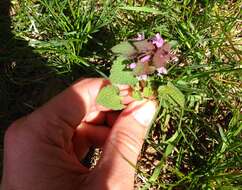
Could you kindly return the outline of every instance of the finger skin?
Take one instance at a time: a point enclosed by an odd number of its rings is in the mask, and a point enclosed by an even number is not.
[[[82,125],[78,127],[77,128],[73,137],[73,142],[74,150],[79,160],[81,160],[85,157],[88,152],[90,147],[102,147],[104,144],[110,132],[110,128],[109,128],[105,126],[98,126],[90,124],[84,123],[82,123]]]
[[[74,128],[78,126],[81,122],[86,114],[95,111],[96,103],[96,98],[101,88],[109,84],[109,80],[98,78],[93,79],[85,79],[76,83],[61,93],[51,100],[45,105],[41,107],[38,111],[43,115],[43,119],[47,119],[50,121],[59,121],[64,122]]]
[[[121,113],[121,111],[115,111],[111,112],[108,112],[106,115],[106,121],[108,126],[111,127],[112,127],[118,118]]]
[[[73,144],[72,140],[76,127],[79,126],[87,112],[91,110],[95,105],[95,100],[98,93],[101,88],[110,82],[104,79],[86,79],[76,83],[58,95],[40,108],[29,115],[13,123],[9,128],[5,134],[4,153],[4,163],[3,178],[2,182],[4,190],[20,189],[29,190],[33,189],[37,190],[78,189],[86,178],[85,175],[89,170],[80,164],[73,150]]]
[[[66,150],[58,145],[49,142],[47,138],[44,137],[36,131],[28,130],[36,123],[29,123],[24,121],[19,124],[12,124],[5,134],[4,145],[4,165],[2,183],[2,189],[7,190],[19,189],[30,190],[34,188],[36,190],[56,190],[61,189],[65,190],[72,189],[76,189],[80,183],[80,174],[88,172],[88,169],[81,165],[72,152],[71,149]]]
[[[80,125],[83,119],[90,123],[100,123],[104,118],[102,112],[112,111],[111,110],[100,105],[96,104],[96,98],[100,91],[103,87],[110,84],[110,81],[102,78],[93,78],[89,79],[84,79],[79,81],[75,83],[64,91],[51,100],[46,104],[39,109],[38,110],[38,115],[42,115],[42,120],[49,120],[47,121],[58,123],[58,122],[63,123],[63,122],[69,125],[74,128]],[[122,91],[127,91],[127,96],[122,97],[122,103],[125,105],[131,104],[130,103],[135,100],[130,96],[131,90],[127,85],[120,87]],[[125,87],[127,89],[122,89]]]
[[[92,175],[96,178],[97,181],[102,181],[105,179],[107,180],[106,185],[108,189],[125,189],[129,190],[133,189],[135,169],[136,162],[144,141],[145,136],[149,125],[138,122],[134,116],[134,112],[135,113],[143,107],[144,102],[138,103],[140,104],[134,103],[131,104],[123,111],[115,122],[111,132],[105,144],[104,149],[103,155],[98,165],[94,170]],[[155,113],[156,106],[152,103],[154,108],[152,113],[150,113],[151,115]],[[94,185],[94,189],[99,187]]]
[[[79,127],[87,113],[98,111],[102,112],[111,110],[97,110],[96,98],[101,88],[111,83],[104,79],[86,79],[79,81],[51,100],[40,108],[29,115],[15,122],[9,129],[5,136],[3,184],[5,190],[20,189],[31,190],[29,189],[43,190],[41,189],[51,190],[64,189],[62,190],[75,189],[88,189],[92,190],[101,189],[123,189],[128,190],[133,188],[133,180],[135,168],[131,166],[136,164],[137,158],[143,143],[144,137],[148,127],[138,122],[132,114],[137,107],[133,107],[130,99],[127,107],[122,113],[106,114],[103,118],[103,112],[100,118],[93,117],[85,130],[79,128]],[[85,150],[91,145],[102,146],[104,143],[104,153],[97,167],[92,172],[79,163],[77,155],[81,158],[84,154]],[[109,128],[102,127],[94,128],[93,124],[102,123],[104,118]]]

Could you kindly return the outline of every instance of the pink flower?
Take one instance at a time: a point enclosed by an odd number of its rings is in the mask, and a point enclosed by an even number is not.
[[[142,74],[144,75],[137,76],[137,78],[139,81],[142,80],[147,80],[148,76],[146,74]]]
[[[157,69],[158,74],[159,76],[163,74],[167,74],[168,72],[166,68],[165,67],[161,67]]]
[[[148,62],[150,60],[151,56],[152,55],[145,55],[147,56],[142,57],[140,61],[144,63],[144,62]]]
[[[161,37],[159,33],[158,32],[152,40],[152,42],[155,46],[156,45],[157,48],[159,48],[163,46],[164,42],[163,38]]]
[[[131,63],[129,66],[130,69],[134,69],[136,67],[136,63]]]

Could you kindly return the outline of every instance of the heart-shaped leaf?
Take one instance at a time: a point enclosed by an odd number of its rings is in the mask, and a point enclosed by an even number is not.
[[[138,41],[132,42],[133,46],[138,50],[138,53],[145,53],[143,52],[147,53],[152,51],[155,50],[155,46],[150,42],[147,40],[141,40],[143,41]]]
[[[110,77],[109,77],[112,83],[115,84],[122,84],[135,85],[138,81],[137,79],[131,71],[127,69],[127,63],[128,65],[126,58],[119,56],[114,62],[114,64],[112,65]]]
[[[185,98],[183,93],[176,87],[170,82],[168,82],[168,84],[164,86],[159,87],[158,91],[160,100],[161,102],[166,101],[172,105],[178,105],[182,108],[184,108],[185,102]]]
[[[97,97],[96,102],[101,105],[107,108],[109,108],[113,110],[122,110],[124,107],[125,106],[121,104],[121,97],[117,94],[119,93],[119,89],[117,87],[110,85],[103,88],[102,88]]]
[[[156,68],[154,66],[150,66],[148,62],[142,63],[143,62],[138,62],[136,65],[135,70],[134,68],[133,72],[136,76],[145,75],[151,74],[154,73]]]
[[[124,57],[128,58],[134,56],[137,52],[137,50],[135,48],[130,42],[126,41],[127,42],[122,42],[119,44],[115,46],[111,49],[113,53],[124,56]]]

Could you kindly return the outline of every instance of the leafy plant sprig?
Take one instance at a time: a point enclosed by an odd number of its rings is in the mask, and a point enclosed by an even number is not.
[[[162,98],[163,103],[167,101],[172,104],[176,104],[180,106],[184,106],[184,97],[182,93],[170,82],[165,86],[155,87],[152,82],[154,77],[164,75],[168,73],[166,68],[167,62],[173,58],[173,54],[171,52],[171,45],[164,40],[159,33],[153,37],[149,39],[145,39],[144,35],[138,34],[137,38],[122,42],[112,48],[112,52],[117,56],[112,66],[109,78],[112,84],[103,88],[100,92],[97,98],[97,103],[114,110],[120,110],[124,108],[121,102],[121,98],[119,95],[119,89],[115,86],[124,84],[129,85],[133,88],[132,96],[136,99],[140,99],[144,98],[153,99]],[[175,100],[172,98],[173,96]]]

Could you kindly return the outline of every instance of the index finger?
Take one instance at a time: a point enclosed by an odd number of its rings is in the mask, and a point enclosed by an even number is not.
[[[42,119],[46,121],[51,123],[55,122],[55,124],[61,123],[65,123],[75,129],[81,122],[84,117],[92,108],[95,103],[95,99],[101,88],[109,84],[108,80],[101,78],[93,78],[89,79],[85,79],[77,82],[52,99],[47,103],[39,109],[35,111],[42,116]]]

